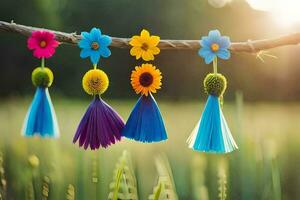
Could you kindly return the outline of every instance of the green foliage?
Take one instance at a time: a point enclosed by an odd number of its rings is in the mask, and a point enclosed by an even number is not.
[[[49,187],[50,183],[50,178],[46,176],[44,176],[42,186],[42,200],[48,200],[49,196],[50,186]]]
[[[34,187],[32,182],[29,182],[26,187],[25,192],[25,200],[35,200]]]
[[[238,101],[238,110],[232,102],[227,102],[224,110],[233,135],[241,149],[227,155],[215,155],[199,153],[188,149],[184,141],[190,134],[190,129],[199,118],[199,112],[194,110],[203,106],[198,102],[172,102],[160,101],[160,107],[167,122],[169,134],[169,142],[154,144],[142,144],[124,140],[108,149],[96,151],[84,151],[71,143],[73,134],[85,108],[89,102],[55,98],[55,107],[62,130],[61,139],[55,140],[36,138],[21,138],[20,133],[20,128],[31,99],[21,100],[12,98],[8,101],[0,101],[0,131],[0,149],[5,152],[4,157],[5,180],[7,180],[7,199],[22,200],[30,184],[33,198],[25,198],[29,200],[34,198],[31,171],[37,162],[32,162],[33,166],[28,164],[28,155],[36,155],[40,161],[38,167],[34,168],[40,172],[41,176],[34,179],[40,182],[45,174],[51,178],[49,200],[66,199],[66,190],[69,183],[74,184],[69,189],[70,200],[74,200],[76,191],[76,200],[96,200],[94,185],[91,179],[94,165],[91,165],[91,156],[97,155],[99,160],[98,169],[98,193],[97,200],[104,200],[115,190],[108,187],[113,178],[112,173],[115,167],[115,162],[124,149],[129,149],[136,167],[136,177],[139,184],[138,193],[141,200],[147,199],[154,183],[158,186],[154,198],[161,197],[170,183],[166,184],[170,179],[158,179],[153,159],[157,153],[165,152],[172,167],[173,176],[176,184],[176,192],[180,200],[205,200],[205,195],[209,192],[209,199],[217,200],[219,195],[217,173],[218,160],[222,157],[226,158],[230,167],[226,167],[226,200],[230,199],[234,200],[239,199],[251,200],[258,199],[268,199],[277,200],[281,195],[283,199],[298,199],[299,186],[297,174],[300,168],[295,164],[300,159],[299,144],[299,134],[300,126],[299,122],[300,104],[289,104],[244,104],[241,96]],[[115,107],[125,119],[135,102],[131,101],[126,102],[122,101],[110,100],[109,103]],[[272,140],[273,144],[267,151],[264,147],[269,146],[262,142]],[[121,181],[120,188],[122,188],[122,176],[119,176]],[[42,191],[42,185],[36,189]],[[61,182],[54,176],[61,177]],[[281,138],[284,133],[285,139]],[[39,200],[41,197],[34,197]],[[239,126],[234,124],[239,122]]]
[[[6,197],[7,185],[5,175],[5,170],[3,164],[4,161],[3,158],[2,152],[0,152],[0,200],[4,200]]]
[[[219,73],[215,74],[213,73],[209,73],[205,78],[203,83],[204,85],[204,89],[207,94],[213,95],[219,97],[223,95],[225,91],[227,86],[227,82],[225,77],[221,74]]]
[[[54,77],[52,72],[49,68],[45,67],[44,68],[40,67],[38,67],[34,69],[32,73],[32,83],[37,87],[50,87],[53,82]]]
[[[39,174],[39,166],[40,162],[38,157],[37,156],[33,154],[28,157],[28,164],[30,168],[31,172],[31,175],[30,180],[27,186],[26,195],[27,200],[36,199],[41,199],[43,195],[42,192],[44,192],[44,190],[41,191],[40,179]]]
[[[170,165],[166,156],[158,156],[155,160],[156,168],[158,172],[158,181],[156,185],[153,189],[153,193],[149,196],[148,200],[177,200],[178,198],[176,192],[175,184],[174,181]]]
[[[66,200],[75,200],[75,187],[71,184],[69,184],[67,190],[66,196]]]
[[[274,200],[281,200],[282,198],[281,191],[281,187],[280,172],[278,168],[278,165],[277,160],[278,159],[274,158],[270,161],[272,162],[271,166],[272,176],[272,181],[274,196]]]
[[[199,200],[207,200],[209,199],[207,186],[206,185],[205,180],[207,164],[207,161],[205,156],[197,154],[197,155],[194,156],[192,160],[191,170],[191,179],[193,195],[194,199]]]
[[[266,199],[270,196],[272,196],[272,199],[277,200],[281,200],[282,198],[281,190],[281,186],[280,171],[278,166],[277,151],[277,146],[272,139],[269,140],[264,142],[264,155],[263,155],[267,166],[268,166],[272,169],[267,173],[270,178],[266,183],[264,190],[265,194],[265,199]]]
[[[227,170],[226,161],[222,159],[219,164],[218,169],[218,182],[219,188],[218,186],[219,195],[218,195],[220,200],[226,200],[227,194],[227,181],[226,172]]]
[[[123,153],[121,157],[117,163],[114,171],[114,175],[113,180],[110,184],[109,187],[111,192],[109,193],[108,198],[108,199],[117,200],[136,200],[138,199],[137,190],[137,185],[136,180],[133,169],[130,155],[127,151],[123,151]]]

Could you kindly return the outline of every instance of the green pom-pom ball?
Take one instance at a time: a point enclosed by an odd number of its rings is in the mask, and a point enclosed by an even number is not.
[[[53,75],[52,71],[48,68],[47,67],[41,68],[43,67],[38,67],[34,69],[32,73],[32,83],[37,87],[50,87],[53,81]]]
[[[220,73],[214,74],[215,73],[211,73],[207,75],[204,80],[204,89],[207,94],[212,95],[219,97],[223,95],[226,89],[227,85],[227,81],[225,77],[221,74]]]

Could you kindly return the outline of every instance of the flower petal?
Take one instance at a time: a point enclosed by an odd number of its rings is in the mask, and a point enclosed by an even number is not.
[[[149,42],[150,46],[157,46],[160,40],[160,37],[158,36],[151,36]]]
[[[101,33],[100,29],[99,28],[95,28],[94,26],[90,32],[91,37],[92,41],[98,41],[99,42],[100,41]]]
[[[208,55],[204,57],[205,62],[206,64],[210,64],[212,62],[216,55],[213,53],[209,54],[206,54]]]
[[[55,40],[51,40],[48,44],[50,46],[54,48],[58,47],[59,46],[59,42],[58,41],[54,39]]]
[[[159,48],[155,46],[156,47],[152,47],[149,49],[152,53],[152,54],[156,55],[160,53],[160,49]]]
[[[144,28],[141,32],[141,38],[144,38],[145,39],[150,37],[150,33],[146,30]]]
[[[38,38],[42,37],[43,34],[42,33],[44,32],[40,31],[36,31],[32,32],[32,33],[31,37],[34,38]]]
[[[93,50],[87,49],[82,49],[80,53],[80,57],[82,58],[86,58],[90,56],[91,55],[91,51]]]
[[[221,36],[221,35],[219,31],[220,30],[211,30],[213,31],[209,31],[208,37],[212,40],[210,41],[216,41],[214,42],[218,41]]]
[[[211,41],[209,37],[206,36],[202,37],[202,38],[200,42],[200,44],[202,47],[206,47],[210,48],[212,42]]]
[[[39,59],[43,57],[43,56],[42,52],[38,49],[34,50],[33,53],[34,57],[39,58]]]
[[[87,39],[81,39],[78,44],[78,45],[80,48],[89,49],[91,48],[91,41]]]
[[[86,32],[81,32],[81,36],[85,39],[91,41],[92,41],[92,39],[90,33]]]
[[[140,47],[132,47],[130,51],[130,55],[135,56],[139,54],[141,54],[142,50]]]
[[[54,51],[50,52],[50,49],[52,48],[36,48],[38,49],[34,50],[33,55],[38,58],[48,58],[52,56],[52,54],[50,54]]]
[[[142,59],[144,59],[146,61],[154,60],[154,57],[152,53],[148,51],[143,51],[142,54]]]
[[[47,48],[47,52],[46,50],[45,53],[43,57],[48,58],[52,57],[55,52],[55,48]]]
[[[111,37],[110,37],[106,35],[102,35],[100,38],[100,43],[99,41],[101,47],[102,46],[109,46],[110,45],[112,41]]]
[[[219,44],[221,48],[226,48],[227,50],[230,46],[230,38],[226,36],[222,36],[220,39],[220,43]]]
[[[213,53],[210,48],[206,47],[202,47],[198,52],[198,56],[199,55],[204,58],[209,54],[212,54]]]
[[[31,50],[38,48],[39,46],[38,40],[36,38],[30,37],[27,41],[27,47]]]
[[[136,54],[136,60],[140,59],[142,57],[142,53],[143,53],[141,50],[140,52]]]
[[[100,56],[100,52],[98,51],[91,50],[90,59],[93,64],[97,64],[99,62]]]
[[[225,59],[226,60],[230,58],[230,51],[226,49],[221,49],[217,52],[217,56],[222,59]]]
[[[110,52],[109,48],[102,46],[101,48],[100,46],[99,52],[101,56],[106,58],[110,56],[111,54],[111,50]]]
[[[130,41],[129,44],[132,46],[136,46],[141,47],[142,45],[142,43],[140,39],[140,36],[133,36]]]

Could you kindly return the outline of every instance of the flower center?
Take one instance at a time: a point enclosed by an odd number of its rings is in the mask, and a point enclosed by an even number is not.
[[[146,87],[150,86],[153,82],[153,76],[148,72],[144,72],[146,73],[142,73],[139,79],[140,84],[144,87]]]
[[[143,43],[141,47],[144,51],[147,51],[149,47],[148,45],[149,44]]]
[[[101,85],[101,80],[98,79],[100,78],[95,77],[89,80],[89,85],[92,89],[96,90],[100,90],[99,89]]]
[[[47,44],[46,41],[42,40],[40,43],[40,47],[42,48],[46,47]]]
[[[93,42],[91,46],[93,50],[95,50],[99,49],[100,46],[99,45],[97,42]]]
[[[219,45],[217,43],[213,43],[211,46],[211,50],[214,52],[218,51],[219,49]]]

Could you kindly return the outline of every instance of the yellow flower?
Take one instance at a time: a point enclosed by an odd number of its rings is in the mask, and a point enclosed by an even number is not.
[[[31,167],[34,168],[38,167],[39,165],[39,158],[35,155],[31,155],[30,157],[29,155],[28,161]]]
[[[109,81],[108,77],[104,71],[97,69],[91,69],[93,70],[89,70],[84,76],[82,80],[83,90],[84,88],[85,92],[91,95],[100,95],[104,93],[107,89],[109,85]]]
[[[143,29],[141,32],[140,36],[135,35],[135,36],[132,37],[130,42],[129,43],[132,47],[130,51],[130,53],[131,55],[136,57],[136,59],[142,58],[143,60],[147,61],[154,60],[154,55],[156,55],[160,53],[160,49],[157,46],[160,40],[160,37],[158,36],[150,36],[149,32],[147,30]]]
[[[142,64],[142,66],[136,66],[131,75],[131,84],[133,88],[137,94],[141,93],[142,94],[148,96],[149,93],[156,93],[156,90],[161,88],[162,83],[161,82],[162,76],[160,70],[151,64]]]

